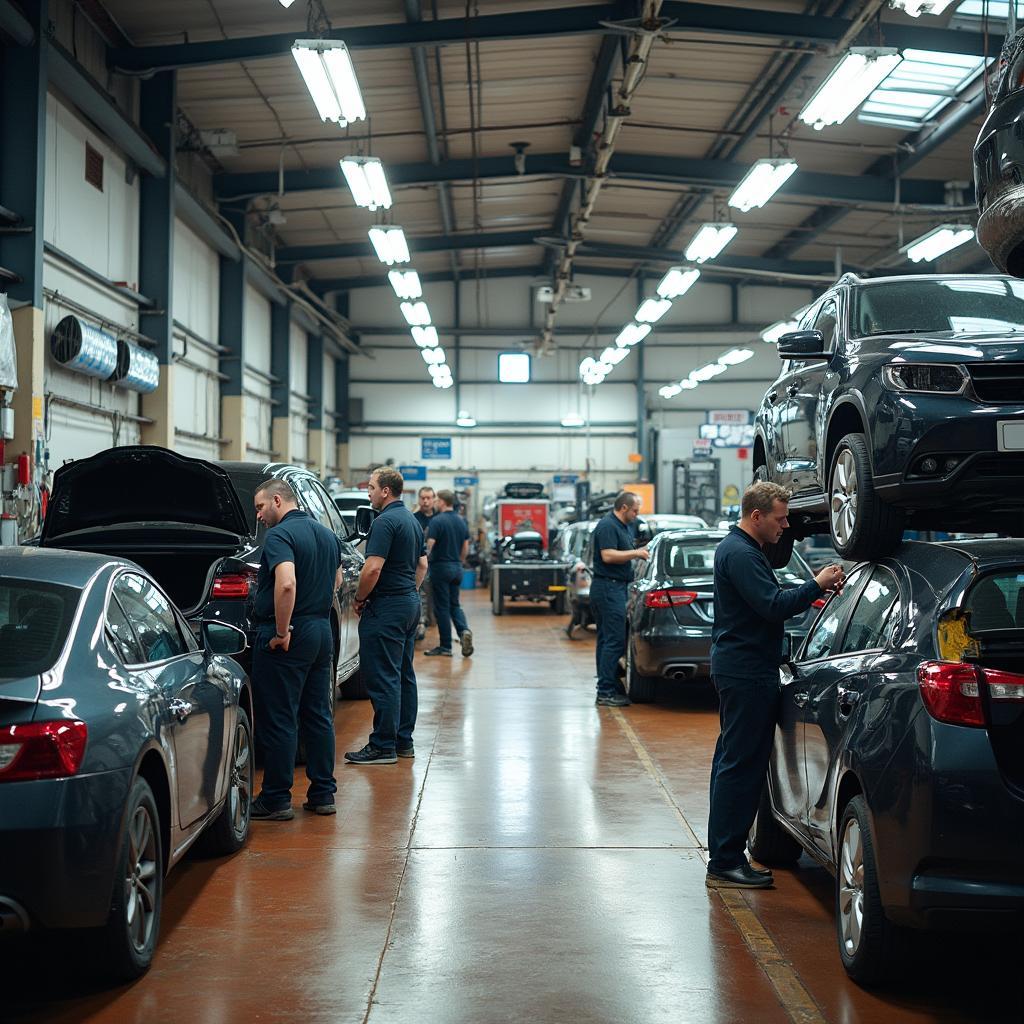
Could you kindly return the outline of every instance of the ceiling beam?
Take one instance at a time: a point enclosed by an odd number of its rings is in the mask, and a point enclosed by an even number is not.
[[[516,175],[513,155],[450,160],[437,164],[424,162],[387,165],[390,187],[431,185],[443,182],[502,179],[525,180],[535,177],[582,177],[584,168],[570,165],[567,153],[527,154],[525,175]],[[617,152],[611,159],[609,174],[623,181],[657,182],[690,186],[733,188],[750,169],[747,162]],[[779,190],[779,195],[853,203],[892,203],[896,197],[892,178],[868,175],[845,175],[797,170]],[[216,175],[213,183],[220,202],[279,192],[278,170],[268,171]],[[285,193],[337,189],[342,186],[341,170],[336,166],[284,173]],[[943,203],[945,196],[944,182],[921,179],[901,181],[900,198],[903,202],[925,204]]]
[[[18,45],[29,46],[35,42],[35,33],[30,23],[18,9],[7,0],[0,0],[0,34],[5,35]]]
[[[373,26],[352,26],[330,30],[326,38],[343,39],[351,50],[454,45],[464,46],[467,41],[510,41],[606,33],[606,23],[620,17],[619,4],[609,3],[480,16],[470,19],[459,17],[409,23],[394,22]],[[724,40],[756,38],[778,39],[825,47],[834,46],[853,24],[849,19],[799,14],[783,11],[665,0],[661,14],[672,22],[668,30],[673,34],[709,34]],[[112,69],[143,74],[155,69],[186,68],[287,56],[298,33],[294,32],[201,42],[108,49],[108,64]],[[990,35],[987,42],[981,33],[888,22],[881,22],[884,45],[979,55],[999,52],[1002,36]]]
[[[755,334],[764,328],[764,324],[730,323],[658,324],[654,329],[657,336],[721,333]],[[522,337],[534,335],[538,329],[534,326],[485,327],[462,326],[437,326],[438,333],[443,336],[504,339],[512,335]],[[622,325],[615,323],[596,330],[591,326],[558,326],[556,334],[566,337],[587,337],[596,334],[603,336],[619,334]],[[353,326],[352,331],[363,338],[379,337],[400,338],[408,339],[409,328],[405,325],[392,327],[366,326]],[[401,347],[406,346],[377,346],[378,348]]]

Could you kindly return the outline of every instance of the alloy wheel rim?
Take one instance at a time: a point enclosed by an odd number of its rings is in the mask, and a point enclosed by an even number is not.
[[[158,885],[157,837],[153,819],[147,806],[138,806],[133,815],[128,828],[129,849],[125,884],[125,916],[129,939],[136,952],[140,954],[146,950],[152,938],[157,911]]]
[[[848,958],[855,957],[860,945],[863,929],[864,907],[864,867],[863,838],[860,827],[856,820],[850,820],[845,829],[841,846],[839,880],[839,915],[844,952]]]
[[[831,524],[833,536],[844,546],[849,543],[857,523],[858,503],[858,481],[856,464],[851,450],[845,448],[839,455],[833,468],[830,505]]]
[[[234,743],[229,796],[230,816],[235,835],[240,838],[245,835],[249,820],[252,789],[252,760],[248,732],[240,721],[236,726]]]

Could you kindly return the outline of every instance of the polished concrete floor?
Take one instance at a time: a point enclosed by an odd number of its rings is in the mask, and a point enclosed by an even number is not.
[[[970,944],[921,942],[903,979],[886,992],[868,993],[846,981],[834,947],[830,876],[804,860],[794,872],[777,872],[777,890],[757,893],[709,893],[704,886],[708,768],[717,732],[716,704],[708,690],[667,687],[657,704],[618,710],[593,706],[593,633],[566,639],[563,618],[524,604],[494,619],[482,593],[466,601],[479,652],[470,660],[417,658],[421,698],[415,761],[375,767],[341,766],[340,754],[364,744],[371,711],[366,703],[345,703],[337,710],[339,814],[323,819],[298,812],[292,823],[255,822],[248,847],[230,860],[187,859],[170,875],[158,956],[151,971],[135,985],[106,989],[76,965],[73,946],[56,958],[36,946],[4,951],[0,1021],[220,1024],[259,1022],[406,1024],[784,1022],[1024,1021],[1019,946],[984,936]]]

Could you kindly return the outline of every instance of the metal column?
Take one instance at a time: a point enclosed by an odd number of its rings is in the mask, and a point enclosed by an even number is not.
[[[644,361],[645,351],[645,344],[643,340],[636,348],[635,354],[636,378],[636,451],[641,456],[641,460],[637,466],[637,479],[642,481],[647,479],[646,473],[647,467],[646,444],[646,406]],[[638,308],[645,298],[645,288],[646,280],[644,276],[640,275],[637,281],[637,300]]]
[[[307,457],[313,470],[321,476],[326,475],[327,467],[334,464],[333,452],[328,448],[327,437],[324,427],[324,339],[320,333],[308,335],[306,392],[310,398],[308,428],[308,450]]]
[[[142,413],[153,422],[143,426],[141,435],[144,442],[173,448],[175,439],[173,390],[174,374],[172,358],[174,246],[175,226],[176,72],[165,70],[140,83],[140,127],[166,163],[166,175],[159,177],[143,174],[140,181],[139,248],[139,279],[142,292],[154,301],[156,307],[150,311],[144,310],[145,333],[157,342],[155,352],[160,365],[160,377],[158,389],[142,399]]]
[[[351,485],[355,482],[351,478],[349,460],[350,422],[349,387],[349,356],[335,360],[335,419],[334,423],[336,450],[336,464],[344,482]]]
[[[219,344],[229,351],[221,355],[218,368],[225,377],[221,383],[221,424],[220,435],[227,440],[223,457],[230,460],[246,460],[247,446],[244,389],[245,342],[245,258],[235,260],[221,255],[219,285]],[[236,229],[243,238],[244,214],[237,218]]]
[[[293,388],[290,353],[291,302],[280,304],[271,304],[271,376],[276,379],[271,383],[272,415],[271,446],[277,460],[290,463],[293,459],[291,439],[291,392]]]

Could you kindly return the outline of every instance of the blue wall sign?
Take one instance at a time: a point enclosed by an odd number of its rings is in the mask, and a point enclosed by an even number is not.
[[[478,485],[479,479],[475,476],[456,476],[454,479],[454,485],[457,487],[470,487]]]
[[[452,459],[452,438],[450,437],[425,437],[421,438],[421,458],[426,459]]]
[[[426,481],[427,477],[427,467],[419,465],[403,465],[398,468],[405,481]]]
[[[575,484],[579,479],[579,474],[572,473],[568,474],[555,474],[553,477],[553,484]]]

